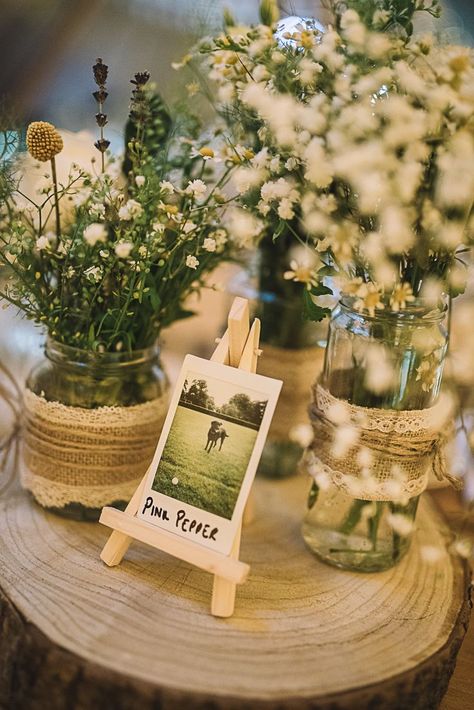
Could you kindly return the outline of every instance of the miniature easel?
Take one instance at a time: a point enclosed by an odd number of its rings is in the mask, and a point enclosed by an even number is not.
[[[101,559],[109,566],[119,565],[133,539],[138,540],[207,571],[214,575],[211,612],[214,616],[228,617],[233,614],[235,601],[236,585],[244,582],[250,570],[249,566],[239,560],[242,520],[239,525],[231,551],[226,555],[208,549],[192,541],[186,540],[136,517],[148,472],[147,471],[125,510],[121,511],[110,507],[104,507],[99,522],[114,529],[100,555]],[[260,321],[255,319],[250,329],[248,300],[236,297],[233,302],[228,318],[228,327],[211,357],[212,361],[232,366],[255,374],[259,353]]]

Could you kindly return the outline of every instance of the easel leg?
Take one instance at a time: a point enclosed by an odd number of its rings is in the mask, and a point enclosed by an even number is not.
[[[114,566],[119,565],[127,551],[132,540],[132,538],[118,531],[113,531],[110,536],[101,552],[100,557],[103,562],[109,566]]]
[[[218,576],[214,576],[213,591],[212,595],[211,610],[212,615],[224,618],[230,617],[234,612],[236,589],[235,583],[230,582]],[[240,523],[230,554],[234,559],[238,559],[240,550],[241,531],[242,525]]]
[[[132,541],[132,538],[123,533],[117,531],[113,531],[105,544],[100,556],[103,562],[109,566],[115,566],[120,564]],[[141,499],[143,490],[148,473],[148,469],[126,507],[126,512],[132,516],[136,515]]]
[[[255,500],[254,495],[251,489],[243,514],[243,526],[249,525],[255,518],[256,513],[255,512]]]

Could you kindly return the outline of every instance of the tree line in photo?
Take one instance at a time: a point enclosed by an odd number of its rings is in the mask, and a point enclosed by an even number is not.
[[[214,399],[208,390],[208,385],[205,379],[195,379],[190,382],[186,379],[184,383],[180,398],[180,403],[186,404],[205,409],[213,413],[227,416],[257,425],[261,424],[267,403],[267,400],[253,400],[245,393],[236,393],[223,405],[217,406]]]

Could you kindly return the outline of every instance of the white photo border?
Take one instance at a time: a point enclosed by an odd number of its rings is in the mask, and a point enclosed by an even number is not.
[[[245,507],[260,459],[282,385],[282,381],[252,373],[191,355],[187,355],[184,360],[172,395],[168,411],[149,471],[146,479],[137,517],[147,522],[186,539],[223,554],[230,553]],[[157,471],[176,413],[185,380],[189,372],[207,377],[213,377],[244,388],[253,390],[268,397],[267,404],[233,511],[232,518],[228,519],[209,512],[156,491],[152,488]],[[178,511],[184,511],[187,520],[195,520],[202,523],[201,532],[207,524],[209,535],[216,528],[215,538],[206,538],[201,534],[196,534],[195,529],[191,532],[182,530],[183,517],[177,523]],[[166,513],[166,519],[151,512],[161,510],[162,517]],[[151,506],[145,507],[152,497]]]

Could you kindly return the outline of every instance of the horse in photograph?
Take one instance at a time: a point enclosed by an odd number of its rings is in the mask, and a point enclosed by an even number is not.
[[[207,442],[205,448],[205,450],[209,453],[217,444],[220,440],[219,452],[222,448],[223,444],[225,440],[229,436],[223,427],[221,421],[213,420],[207,434]]]

